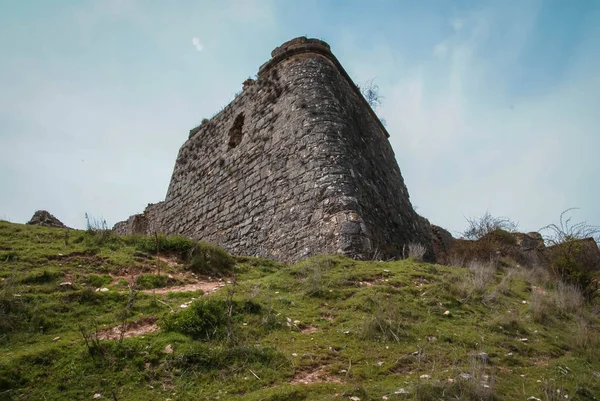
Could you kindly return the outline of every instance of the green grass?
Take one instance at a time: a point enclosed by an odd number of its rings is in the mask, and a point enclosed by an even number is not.
[[[139,293],[130,309],[128,287],[108,279],[137,271],[139,287],[156,288],[168,285],[168,273],[183,273],[183,267],[160,266],[164,275],[156,276],[155,238],[112,236],[101,244],[81,231],[71,231],[67,243],[62,230],[0,222],[0,253],[7,256],[0,260],[0,400],[50,399],[54,400],[91,399],[96,392],[106,399],[131,400],[205,400],[209,399],[280,400],[380,399],[399,400],[522,400],[532,396],[544,400],[557,400],[557,389],[570,400],[600,400],[599,301],[564,307],[565,289],[552,283],[540,283],[516,266],[481,272],[477,266],[464,269],[405,260],[393,262],[360,262],[337,256],[317,256],[288,267],[270,260],[245,257],[234,257],[237,281],[208,296],[198,292],[157,295]],[[126,309],[129,322],[154,315],[161,330],[154,333],[118,341],[95,341],[95,330],[120,325]],[[186,239],[165,237],[160,248],[189,265],[185,253],[191,249]],[[327,379],[310,384],[291,384],[304,373]],[[537,303],[534,286],[541,287],[546,301]],[[109,287],[107,292],[94,291],[99,287]],[[90,339],[86,346],[82,332]],[[191,301],[187,309],[179,306]]]

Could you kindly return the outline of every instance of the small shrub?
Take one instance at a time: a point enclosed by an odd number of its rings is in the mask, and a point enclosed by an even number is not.
[[[263,314],[261,320],[261,324],[263,328],[267,331],[279,329],[284,327],[284,317],[273,309],[273,304]]]
[[[394,341],[399,342],[408,336],[408,325],[405,321],[397,305],[384,298],[370,298],[371,310],[370,315],[363,320],[363,325],[360,336],[364,339],[378,341]]]
[[[359,90],[369,105],[374,110],[380,106],[381,106],[384,98],[379,91],[379,86],[374,82],[374,78],[360,85],[355,85]]]
[[[555,289],[551,293],[551,300],[557,312],[564,315],[577,312],[583,307],[585,300],[581,290],[577,287],[570,284],[566,284],[559,280],[556,285]]]
[[[509,270],[504,276],[501,281],[498,285],[496,289],[500,294],[507,295],[510,293],[511,284],[512,284],[515,274],[516,274],[514,270]]]
[[[332,268],[335,262],[329,257],[316,257],[304,261],[298,264],[298,269],[292,270],[292,272],[297,278],[303,282],[304,291],[305,295],[313,297],[322,297],[328,294],[329,285],[329,281],[325,279],[324,274],[326,271]]]
[[[76,293],[72,293],[67,297],[77,296],[77,302],[84,304],[91,304],[98,303],[100,298],[98,293],[88,287]]]
[[[170,236],[158,235],[158,245],[157,242],[156,237],[148,236],[143,236],[131,237],[130,239],[135,245],[138,250],[148,253],[155,254],[157,253],[157,245],[161,253],[170,254],[174,254],[184,260],[188,259],[189,255],[196,245],[196,241],[180,236]]]
[[[498,236],[499,230],[510,233],[518,230],[518,224],[505,217],[493,217],[487,210],[484,215],[480,217],[467,218],[468,227],[460,234],[464,239],[473,240],[477,240],[495,232]]]
[[[190,264],[189,269],[198,274],[217,276],[222,276],[232,273],[235,265],[235,261],[223,248],[201,241],[191,250]]]
[[[114,250],[118,249],[121,242],[118,236],[109,228],[105,219],[101,218],[99,219],[91,216],[86,213],[85,215],[86,221],[86,233],[84,240],[88,245],[88,247],[101,247],[106,246]]]
[[[528,283],[538,286],[545,286],[554,281],[549,270],[542,266],[538,265],[534,265],[532,268],[522,269],[518,273],[523,276]]]
[[[243,366],[245,371],[249,365],[270,366],[278,366],[280,369],[289,367],[290,363],[281,353],[272,348],[247,347],[243,346],[227,347],[204,344],[196,344],[190,349],[185,351],[174,358],[173,363],[175,367],[189,371],[193,370],[206,371],[219,371],[219,375],[225,377],[240,371]]]
[[[111,283],[112,282],[112,278],[108,275],[102,275],[102,276],[94,274],[90,274],[85,278],[85,283],[90,286],[96,288],[102,287]]]
[[[496,268],[495,263],[492,261],[483,262],[478,260],[470,261],[467,266],[469,273],[464,283],[465,292],[469,295],[482,295],[486,290],[490,284],[494,282],[495,278]]]
[[[195,339],[208,341],[216,339],[224,339],[227,335],[227,329],[226,325],[227,317],[227,309],[225,301],[212,299],[208,298],[199,300],[192,303],[189,308],[174,314],[167,315],[164,320],[162,326],[163,330],[178,332],[189,336]]]
[[[597,289],[594,279],[594,266],[597,261],[595,256],[596,250],[590,249],[589,244],[584,241],[578,240],[573,240],[550,248],[550,268],[556,278],[566,283],[579,287],[586,298],[592,298],[595,294]]]
[[[544,237],[545,242],[551,245],[557,245],[566,243],[578,239],[593,238],[597,243],[600,242],[600,226],[589,225],[586,221],[575,223],[571,223],[572,218],[566,216],[571,212],[579,208],[570,208],[563,211],[560,215],[558,223],[552,223],[538,230],[547,234]]]
[[[59,278],[63,277],[63,274],[59,272],[55,272],[44,270],[40,274],[39,272],[31,273],[24,277],[21,281],[24,284],[44,284],[54,282],[58,280]]]
[[[311,270],[309,268],[305,283],[305,291],[306,295],[314,297],[324,296],[326,290],[325,286],[323,282],[323,272],[319,263],[313,264]]]

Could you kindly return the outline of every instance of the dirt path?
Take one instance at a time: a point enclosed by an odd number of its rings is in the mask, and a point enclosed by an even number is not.
[[[202,290],[204,295],[210,294],[225,286],[227,281],[220,280],[200,281],[184,285],[168,287],[146,290],[142,290],[143,293],[153,293],[161,295],[165,295],[171,293],[192,292]],[[158,317],[150,316],[134,322],[130,322],[125,325],[123,337],[126,338],[144,335],[158,331],[159,327],[156,323]],[[121,338],[122,328],[120,325],[98,331],[97,335],[99,340],[118,340]],[[127,277],[123,276],[112,276],[115,282],[121,279],[125,279],[129,282],[135,281],[136,277],[132,276]],[[197,298],[192,298],[191,300],[179,306],[180,310],[186,308]]]
[[[199,282],[178,286],[158,288],[154,289],[146,290],[142,290],[142,292],[147,293],[154,293],[164,295],[170,293],[191,292],[201,290],[207,295],[226,285],[221,281],[207,281],[205,282]]]
[[[124,338],[128,338],[152,333],[158,331],[159,327],[156,323],[157,319],[154,315],[149,317],[143,318],[135,322],[130,322],[125,325],[125,331],[123,335]],[[99,340],[119,340],[121,337],[121,325],[98,331],[97,335]]]

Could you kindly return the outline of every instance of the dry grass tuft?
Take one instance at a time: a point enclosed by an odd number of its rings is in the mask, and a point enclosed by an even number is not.
[[[558,312],[563,314],[574,313],[580,311],[584,303],[584,297],[582,291],[577,287],[570,284],[566,284],[559,280],[555,289],[552,293],[552,302]]]
[[[471,288],[474,293],[483,294],[489,285],[495,281],[496,265],[492,260],[485,262],[474,260],[468,263],[467,268],[471,274],[470,275],[469,283]]]
[[[417,261],[423,261],[423,258],[427,250],[425,246],[421,244],[417,243],[410,243],[408,246],[408,258]]]

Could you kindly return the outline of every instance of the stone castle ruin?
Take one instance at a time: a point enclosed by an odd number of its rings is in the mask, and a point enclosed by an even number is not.
[[[217,244],[234,254],[259,256],[290,262],[315,254],[337,253],[356,258],[392,258],[401,256],[410,242],[426,245],[428,259],[433,258],[431,229],[428,222],[415,212],[388,139],[389,134],[325,42],[300,36],[273,50],[271,59],[260,67],[256,80],[249,79],[244,82],[242,92],[218,114],[190,131],[189,138],[180,149],[165,200],[156,204],[149,204],[145,211],[115,225],[118,234],[176,234]]]

